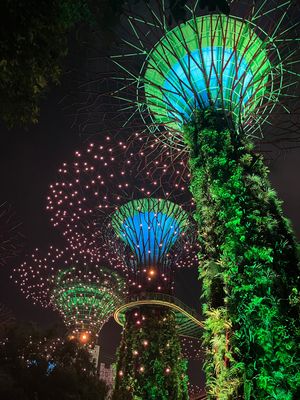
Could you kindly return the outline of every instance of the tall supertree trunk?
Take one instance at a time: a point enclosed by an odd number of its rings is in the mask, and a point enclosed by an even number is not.
[[[201,246],[200,263],[200,275],[202,279],[205,321],[205,343],[208,353],[206,368],[208,391],[211,399],[300,399],[300,353],[299,349],[300,335],[298,294],[300,281],[296,242],[288,220],[283,216],[281,203],[270,185],[268,177],[269,172],[261,156],[254,152],[252,143],[234,130],[228,128],[225,119],[212,110],[196,113],[195,119],[185,128],[185,137],[190,149],[191,190],[197,206],[195,218],[199,226],[199,238]]]
[[[126,321],[118,353],[115,388],[112,399],[115,400],[153,400],[188,400],[187,386],[186,363],[182,358],[179,338],[176,326],[176,321],[173,312],[165,308],[149,306],[143,306],[142,308],[127,312]]]

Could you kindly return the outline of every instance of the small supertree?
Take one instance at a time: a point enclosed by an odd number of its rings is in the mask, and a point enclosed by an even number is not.
[[[234,398],[259,399],[267,398],[290,399],[300,397],[299,306],[290,300],[299,289],[300,275],[295,241],[289,222],[283,217],[281,204],[270,185],[262,157],[253,151],[252,139],[262,137],[264,126],[268,140],[277,141],[285,130],[277,127],[286,112],[294,111],[294,90],[299,80],[299,8],[294,0],[260,0],[256,2],[232,2],[230,15],[201,12],[198,1],[186,8],[191,18],[176,27],[170,21],[166,2],[149,3],[143,16],[128,14],[128,26],[132,33],[131,39],[124,37],[124,53],[113,57],[113,62],[129,73],[124,84],[113,95],[128,102],[130,113],[127,124],[133,121],[138,111],[150,135],[171,148],[175,154],[187,155],[191,174],[190,189],[196,201],[195,218],[199,225],[201,250],[200,266],[203,288],[206,335],[205,339],[209,357],[206,367],[208,391],[212,398],[230,399]],[[280,140],[297,140],[298,131]],[[141,63],[127,61],[133,57]],[[268,129],[267,122],[274,125]]]
[[[112,316],[116,308],[124,302],[125,294],[125,283],[121,277],[115,272],[106,268],[97,265],[92,267],[90,265],[81,267],[74,267],[70,269],[60,271],[56,278],[51,296],[51,302],[61,315],[69,332],[69,338],[78,337],[82,343],[86,343],[93,341],[100,331],[105,322]]]
[[[114,233],[122,242],[122,243],[118,243],[132,272],[137,292],[141,292],[145,290],[148,292],[155,292],[172,293],[173,287],[173,273],[176,262],[174,256],[178,258],[180,249],[174,251],[170,251],[178,241],[184,237],[189,228],[189,220],[188,215],[179,205],[162,199],[148,198],[134,200],[119,207],[117,211],[112,214],[111,223]],[[112,240],[112,244],[116,245],[116,240]]]
[[[140,306],[126,313],[126,323],[118,356],[116,384],[113,399],[120,399],[128,392],[128,398],[170,399],[187,399],[187,382],[185,362],[181,358],[181,350],[174,312],[162,307],[152,306],[148,305]],[[172,273],[176,265],[168,255],[176,243],[188,228],[188,214],[179,206],[169,201],[152,198],[145,198],[132,201],[121,206],[111,217],[112,226],[116,234],[125,245],[125,250],[132,254],[128,260],[130,267],[134,269],[135,279],[135,289],[130,291],[139,299],[148,298],[152,292],[167,293],[172,293]]]
[[[4,202],[5,203],[0,204],[0,266],[3,266],[7,264],[7,261],[16,256],[20,253],[24,241],[24,237],[20,231],[20,222],[18,222],[15,213],[12,208],[8,203]]]
[[[192,204],[191,198],[184,193],[184,188],[171,181],[167,172],[169,167],[161,160],[156,160],[158,169],[154,172],[147,170],[147,160],[142,155],[142,151],[133,149],[121,142],[113,145],[111,138],[90,144],[85,151],[76,153],[75,162],[64,164],[60,171],[60,179],[52,185],[48,199],[48,208],[52,214],[52,222],[61,230],[72,245],[78,247],[80,242],[96,244],[106,229],[106,239],[116,254],[123,259],[126,266],[125,274],[129,290],[129,302],[123,334],[118,356],[116,385],[114,395],[114,399],[134,398],[173,399],[187,399],[187,380],[185,372],[185,363],[181,358],[180,345],[176,315],[161,299],[160,305],[153,305],[153,292],[160,294],[171,294],[173,286],[173,272],[175,267],[195,265],[195,249],[187,233],[189,218],[183,206],[190,208]],[[144,300],[143,304],[138,304],[132,309],[133,300]],[[181,242],[179,247],[174,246],[176,241]]]
[[[104,258],[109,257],[107,252],[97,256],[89,253],[81,253],[77,254],[67,248],[62,250],[51,247],[44,254],[37,249],[18,267],[14,269],[12,277],[19,286],[23,294],[35,304],[39,304],[43,307],[49,307],[59,312],[68,330],[69,339],[78,339],[83,344],[94,345],[99,332],[104,324],[113,314],[116,308],[122,304],[126,295],[126,285],[123,279],[114,271],[102,266],[108,261]]]

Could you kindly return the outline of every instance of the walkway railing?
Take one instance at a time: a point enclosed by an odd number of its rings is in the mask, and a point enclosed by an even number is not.
[[[131,309],[137,308],[146,305],[152,305],[170,308],[175,313],[179,334],[182,336],[187,336],[195,338],[200,338],[202,334],[203,323],[201,321],[198,313],[173,296],[167,294],[157,293],[144,293],[130,297],[128,303],[121,306],[115,311],[114,315],[115,321],[124,327],[126,313]]]

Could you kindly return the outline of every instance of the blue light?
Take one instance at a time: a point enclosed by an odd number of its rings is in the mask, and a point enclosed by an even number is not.
[[[166,77],[163,87],[164,99],[169,109],[168,113],[172,118],[176,118],[180,121],[189,119],[195,109],[204,109],[210,106],[221,107],[231,111],[236,107],[245,106],[252,94],[253,90],[253,75],[247,63],[244,58],[238,56],[235,50],[220,47],[207,47],[201,49],[201,52],[197,49],[186,55],[174,65],[172,67]]]
[[[137,256],[139,262],[143,265],[155,265],[158,261],[162,261],[162,257],[170,250],[177,240],[180,234],[180,224],[172,217],[162,213],[146,212],[142,212],[126,218],[122,225],[121,232],[122,239],[127,243]]]

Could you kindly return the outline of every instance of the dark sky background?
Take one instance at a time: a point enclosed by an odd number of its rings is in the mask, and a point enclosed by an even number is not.
[[[46,195],[49,184],[55,180],[57,170],[62,161],[71,157],[75,150],[81,147],[83,139],[79,137],[77,130],[70,127],[70,122],[58,102],[62,99],[64,87],[52,89],[42,104],[40,123],[26,131],[19,129],[9,131],[2,125],[1,130],[0,165],[1,201],[7,201],[12,204],[22,224],[21,228],[26,238],[24,251],[28,252],[35,247],[45,248],[50,244],[63,245],[63,241],[58,233],[50,226],[49,217],[46,211]],[[270,164],[270,179],[279,196],[284,202],[284,212],[291,220],[299,241],[300,238],[300,187],[299,183],[300,159],[300,149],[294,149],[283,153]],[[30,301],[25,300],[9,277],[11,268],[19,263],[23,256],[0,270],[0,301],[10,308],[18,320],[29,321],[34,321],[43,326],[50,326],[60,320],[53,312],[31,305]],[[178,274],[177,285],[177,296],[191,306],[199,308],[199,290],[196,271],[182,271]],[[102,355],[107,362],[113,357],[120,337],[121,330],[114,321],[110,321],[104,328],[101,334]],[[199,377],[195,362],[192,367],[193,381],[197,381]]]
[[[71,127],[70,120],[59,103],[66,94],[66,87],[63,80],[62,86],[58,88],[52,88],[41,104],[41,111],[40,122],[26,131],[21,129],[16,129],[9,131],[1,124],[0,129],[1,138],[0,153],[0,177],[1,187],[0,202],[7,201],[13,206],[19,219],[23,223],[21,229],[26,238],[24,251],[29,252],[34,247],[45,248],[52,243],[59,246],[64,243],[59,234],[50,225],[50,218],[46,211],[46,197],[49,184],[55,180],[58,168],[62,161],[71,157],[74,152],[82,146],[82,142],[88,137],[81,138],[76,127]],[[287,217],[291,219],[298,240],[300,240],[300,186],[299,182],[300,170],[300,147],[283,153],[270,164],[270,179],[279,196],[284,202],[283,208]],[[23,298],[14,284],[9,278],[11,268],[21,261],[21,257],[0,270],[0,301],[10,308],[18,320],[29,320],[34,321],[43,326],[49,326],[59,320],[57,315],[50,311],[41,309]],[[189,271],[185,273],[180,272],[177,281],[177,296],[189,305],[199,309],[200,305],[198,300],[200,291],[196,271]],[[101,335],[101,342],[103,354],[113,356],[120,337],[121,329],[111,320],[104,328]]]

